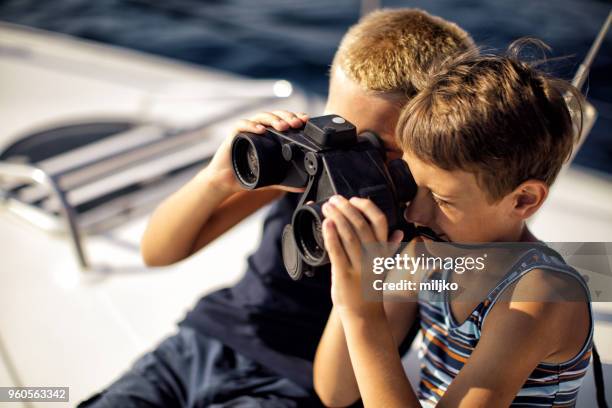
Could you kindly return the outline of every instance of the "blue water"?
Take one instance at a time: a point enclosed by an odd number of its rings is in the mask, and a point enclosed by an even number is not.
[[[360,2],[355,0],[166,0],[61,0],[51,1],[29,0],[0,0],[0,20],[66,33],[93,40],[122,46],[259,78],[286,78],[293,81],[306,91],[322,95],[327,91],[327,70],[335,49],[346,29],[359,18]],[[459,1],[447,0],[412,1],[386,0],[381,3],[386,7],[418,7],[456,22],[470,32],[478,44],[498,49],[506,47],[512,40],[524,36],[536,36],[554,48],[551,57],[569,56],[551,67],[557,74],[569,79],[588,50],[596,34],[612,6],[610,2],[591,0],[524,0],[502,1],[468,0]],[[599,111],[599,119],[574,163],[612,174],[612,32],[605,41],[592,69],[587,90],[588,98]]]

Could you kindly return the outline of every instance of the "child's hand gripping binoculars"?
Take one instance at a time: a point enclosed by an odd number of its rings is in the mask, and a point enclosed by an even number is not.
[[[295,280],[301,279],[303,275],[312,276],[316,270],[329,264],[329,258],[323,244],[321,207],[330,197],[337,194],[348,198],[353,197],[369,198],[381,209],[387,218],[390,232],[399,228],[404,231],[405,241],[414,235],[414,227],[405,221],[403,215],[405,203],[411,201],[416,193],[417,186],[405,162],[399,159],[386,163],[385,152],[382,142],[375,133],[367,131],[357,135],[355,126],[338,115],[328,115],[310,119],[303,128],[280,132],[268,127],[264,135],[245,133],[237,134],[232,143],[231,153],[234,173],[241,185],[248,189],[273,185],[306,188],[289,224],[284,229],[282,239],[283,260],[289,274]]]

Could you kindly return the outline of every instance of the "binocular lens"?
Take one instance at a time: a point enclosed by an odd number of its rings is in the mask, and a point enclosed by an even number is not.
[[[247,189],[253,189],[281,183],[287,174],[288,166],[288,162],[282,157],[281,148],[281,143],[271,134],[259,135],[241,133],[236,135],[232,143],[232,163],[234,172],[239,182]]]
[[[322,231],[322,224],[319,220],[315,220],[312,225],[312,233],[317,245],[317,248],[324,248],[324,243]]]
[[[294,234],[298,248],[307,263],[311,265],[320,265],[326,262],[327,258],[327,254],[324,248],[324,241],[322,231],[322,218],[319,204],[312,204],[303,207],[297,210],[294,219]]]
[[[255,148],[246,138],[237,139],[234,145],[234,152],[233,157],[234,163],[234,167],[238,176],[243,183],[247,185],[251,185],[256,183],[259,177],[259,162]]]
[[[249,172],[250,176],[251,174],[255,177],[259,172],[259,168],[257,156],[253,146],[249,145],[247,152],[247,157]]]

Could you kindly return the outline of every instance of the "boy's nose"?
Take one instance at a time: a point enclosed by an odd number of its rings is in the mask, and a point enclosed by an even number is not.
[[[404,213],[404,216],[407,222],[413,223],[419,225],[426,226],[430,225],[432,214],[432,205],[431,200],[427,200],[427,193],[419,189],[416,195],[412,201],[408,203]]]

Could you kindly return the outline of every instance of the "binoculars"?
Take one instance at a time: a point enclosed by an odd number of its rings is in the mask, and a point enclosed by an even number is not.
[[[386,163],[385,150],[381,140],[375,133],[368,131],[357,134],[355,126],[336,114],[311,118],[304,127],[280,132],[268,127],[265,134],[238,133],[232,141],[231,152],[233,171],[239,183],[248,190],[271,185],[280,185],[305,189],[293,214],[291,223],[285,226],[282,236],[282,252],[284,264],[290,276],[296,281],[304,276],[312,276],[317,270],[331,263],[324,247],[322,231],[322,205],[333,195],[368,198],[386,215],[390,230],[402,229],[406,240],[414,235],[414,227],[405,221],[403,215],[405,203],[411,201],[416,193],[417,186],[405,162],[399,159]]]

